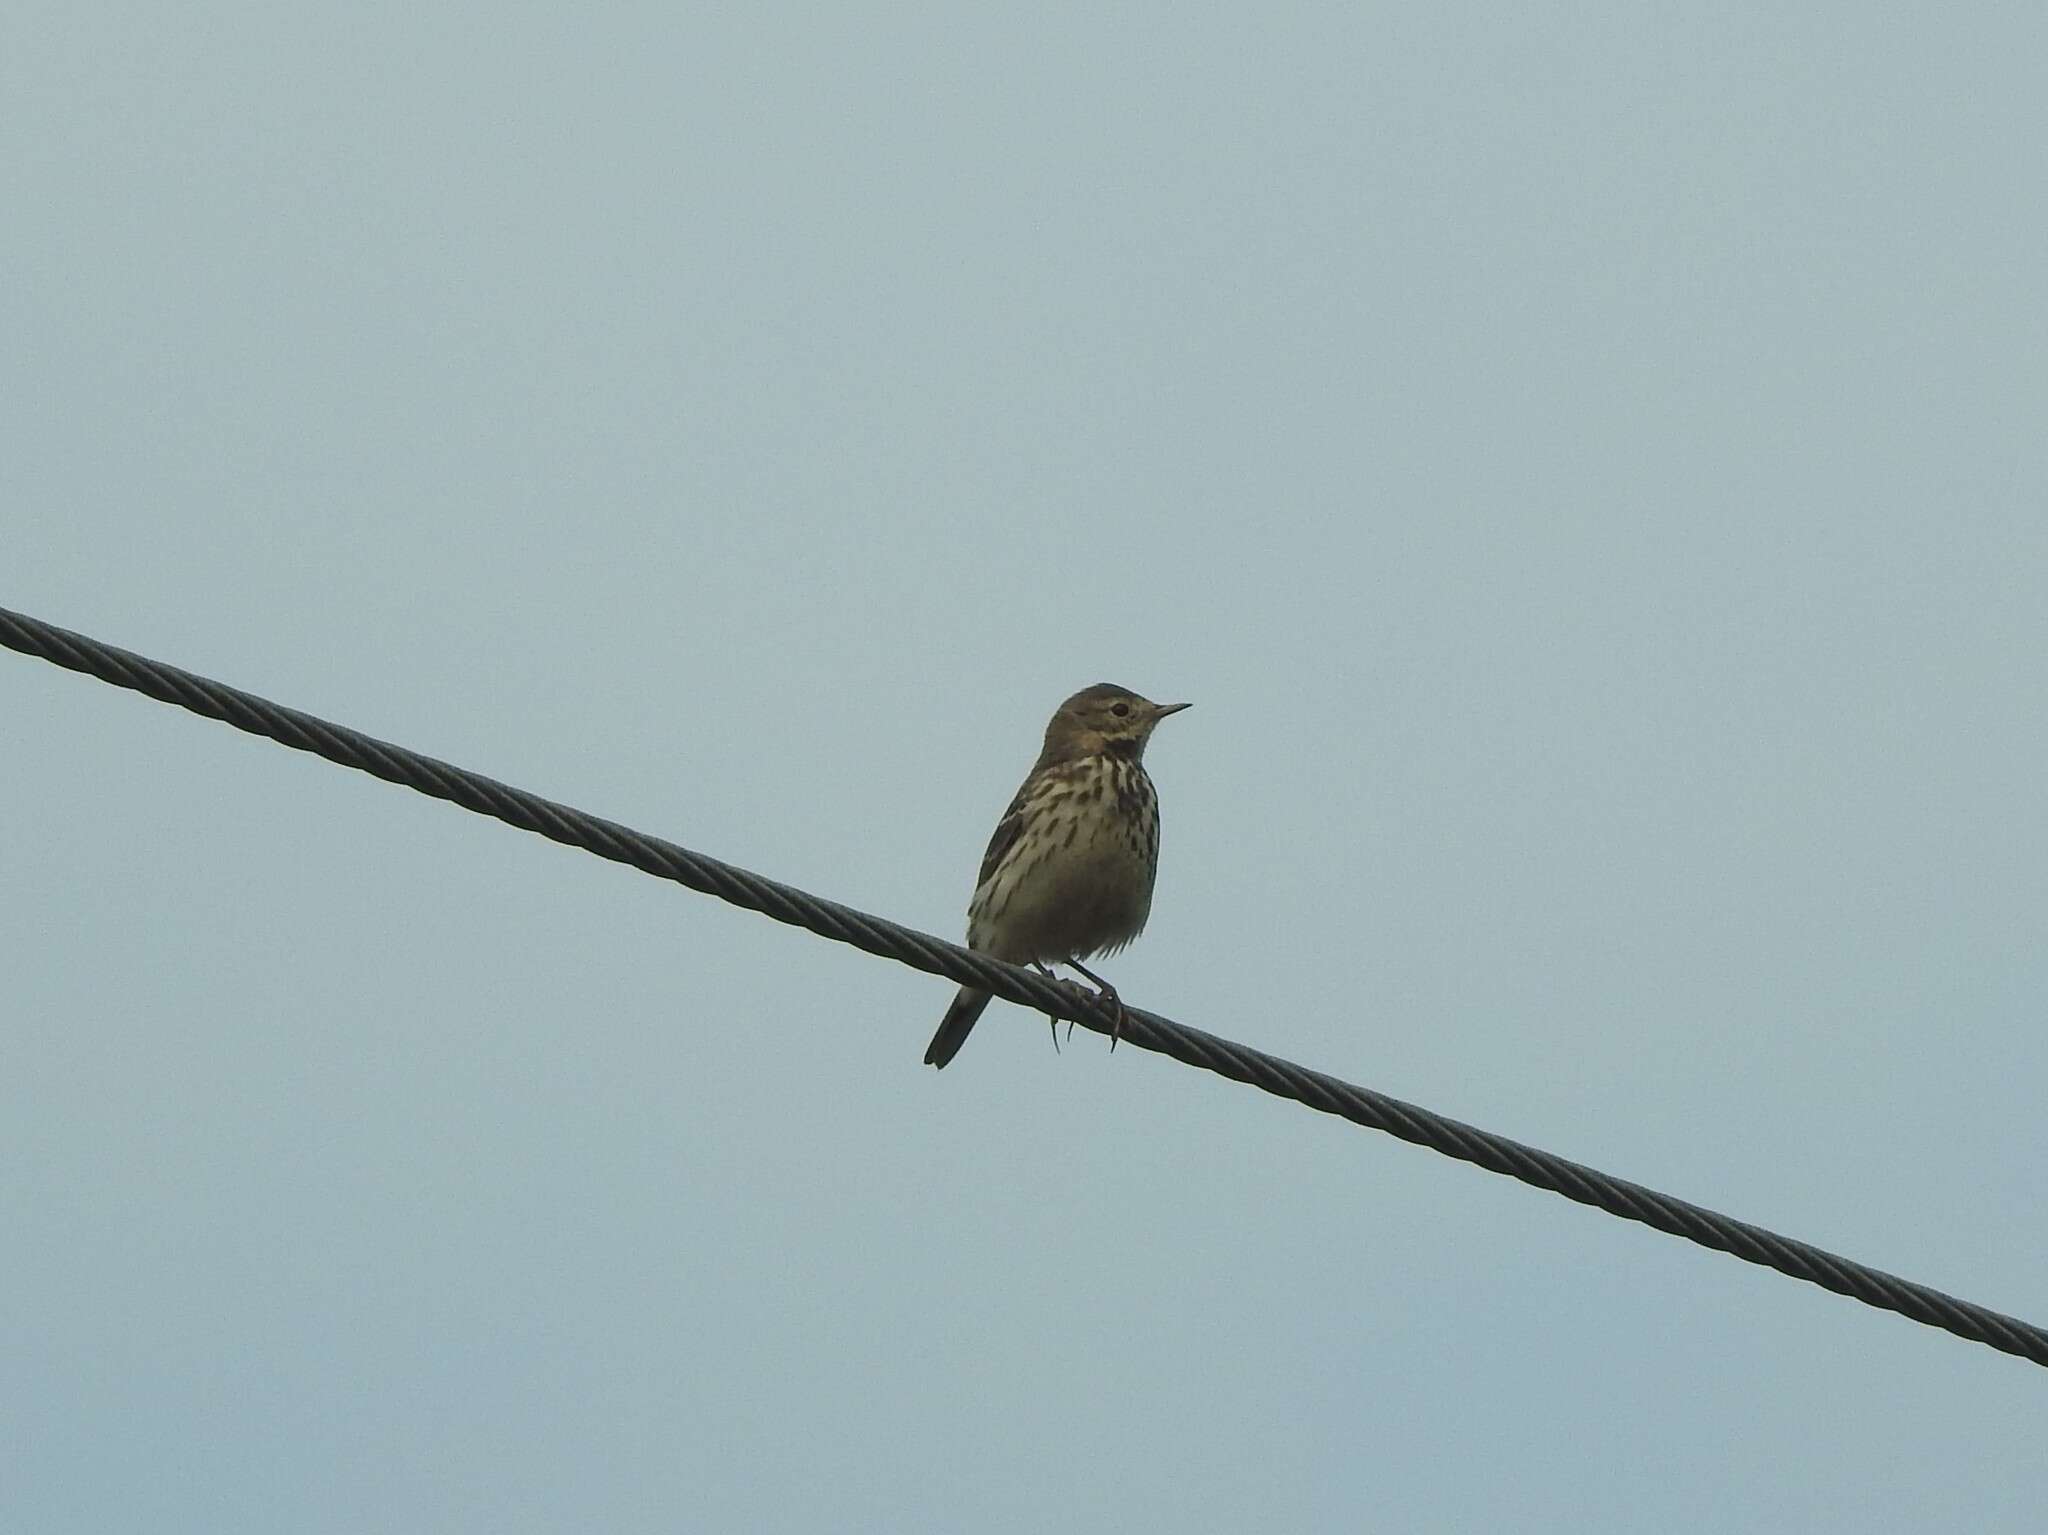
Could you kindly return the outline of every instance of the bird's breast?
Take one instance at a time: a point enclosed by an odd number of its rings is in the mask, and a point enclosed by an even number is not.
[[[1139,764],[1097,757],[1080,770],[1056,776],[1027,801],[1023,825],[1007,855],[978,890],[971,906],[968,939],[972,946],[1017,962],[1079,958],[1122,947],[1140,932],[1149,914],[1158,843],[1157,797]]]

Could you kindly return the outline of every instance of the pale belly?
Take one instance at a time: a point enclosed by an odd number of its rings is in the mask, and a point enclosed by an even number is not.
[[[1154,868],[1124,824],[1110,817],[1084,813],[1032,857],[1013,859],[993,876],[988,887],[978,893],[968,938],[971,946],[1017,963],[1077,959],[1121,948],[1140,933],[1149,914]]]

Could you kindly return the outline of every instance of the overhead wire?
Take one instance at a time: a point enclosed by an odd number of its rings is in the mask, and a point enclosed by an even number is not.
[[[1110,1035],[1120,1024],[1110,1009],[1080,990],[896,922],[837,903],[670,842],[230,686],[1,607],[0,645],[312,754],[818,934]],[[1922,1284],[1150,1012],[1125,1006],[1120,1019],[1121,1040],[1618,1216],[2048,1367],[2048,1330]]]

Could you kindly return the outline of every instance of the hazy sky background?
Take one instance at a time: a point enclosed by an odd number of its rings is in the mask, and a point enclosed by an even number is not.
[[[981,846],[1061,696],[1098,679],[1197,704],[1154,741],[1166,839],[1151,932],[1107,969],[1132,1001],[2017,1313],[2048,1321],[2048,802],[2046,21],[2039,7],[887,7],[14,5],[0,21],[0,600],[927,929],[957,934]],[[2048,1372],[1096,1037],[1054,1056],[1038,1017],[999,1006],[943,1075],[918,1064],[948,985],[47,666],[0,655],[6,745],[0,1059],[0,1526],[23,1531],[2039,1530],[2048,1495]]]

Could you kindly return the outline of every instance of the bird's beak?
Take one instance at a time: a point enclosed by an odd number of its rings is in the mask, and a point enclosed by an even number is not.
[[[1178,703],[1166,705],[1155,705],[1154,721],[1191,707],[1190,703]]]

